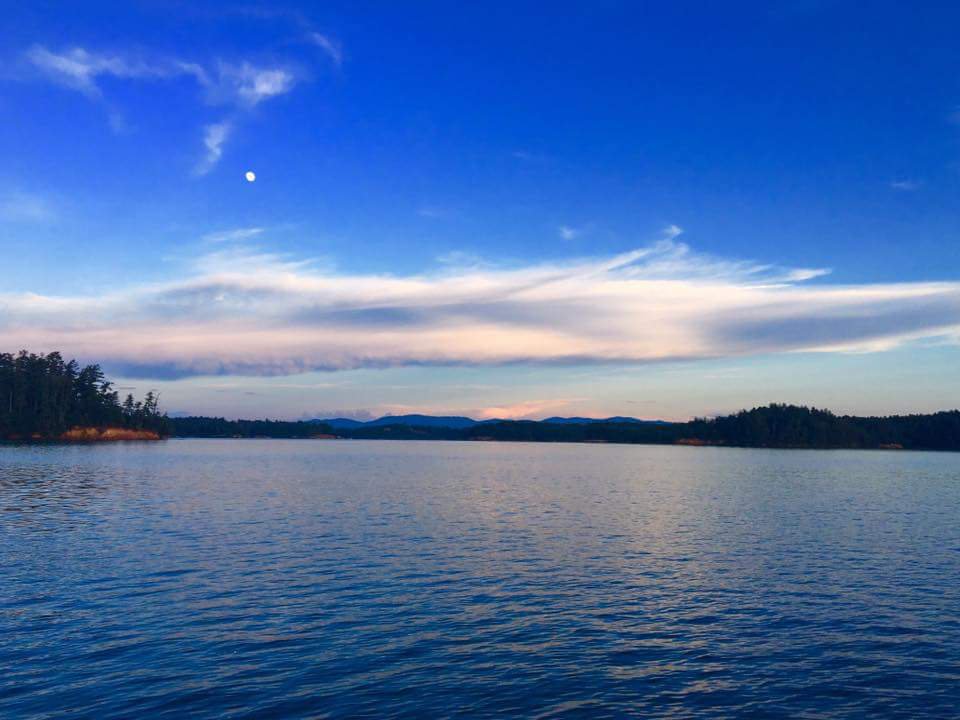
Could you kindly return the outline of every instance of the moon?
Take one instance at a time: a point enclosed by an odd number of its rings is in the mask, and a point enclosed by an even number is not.
[[[252,171],[246,171],[245,176],[246,180],[251,183],[255,181],[256,179],[256,174]]]

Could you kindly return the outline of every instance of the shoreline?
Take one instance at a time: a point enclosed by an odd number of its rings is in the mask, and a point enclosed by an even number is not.
[[[560,439],[556,440],[504,439],[483,436],[463,438],[425,437],[395,438],[385,437],[357,437],[322,435],[308,437],[230,436],[183,436],[174,435],[160,439],[180,440],[249,440],[254,441],[277,440],[305,441],[330,440],[353,442],[442,442],[522,444],[544,445],[548,444],[579,445],[601,445],[704,448],[725,449],[810,451],[859,451],[912,452],[960,452],[959,450],[882,445],[868,447],[860,446],[827,446],[821,447],[797,445],[744,445],[683,439],[671,442],[632,442],[593,439],[579,440]]]
[[[155,431],[110,427],[75,427],[57,436],[42,435],[37,433],[26,435],[13,434],[0,438],[0,442],[9,443],[34,443],[38,444],[61,443],[90,443],[113,442],[148,441],[158,441],[166,439]]]

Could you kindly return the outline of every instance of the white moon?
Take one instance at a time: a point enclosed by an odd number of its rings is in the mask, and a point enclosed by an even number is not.
[[[245,176],[246,180],[251,183],[255,181],[256,180],[256,176],[254,172],[252,171],[246,171]]]

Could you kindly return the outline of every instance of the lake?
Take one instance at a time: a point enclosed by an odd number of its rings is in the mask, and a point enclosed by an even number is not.
[[[851,451],[791,451],[646,446],[360,441],[174,440],[163,443],[0,447],[0,710],[2,718],[597,717],[746,717],[769,718],[956,717],[960,712],[960,454]]]

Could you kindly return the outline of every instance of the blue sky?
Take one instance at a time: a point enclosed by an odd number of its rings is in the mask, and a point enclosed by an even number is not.
[[[418,411],[514,416],[623,414],[679,418],[773,401],[811,402],[850,412],[922,411],[957,405],[960,325],[960,86],[955,3],[799,1],[768,3],[483,3],[343,3],[305,4],[86,3],[65,16],[59,3],[24,3],[7,8],[0,35],[0,251],[0,338],[7,349],[56,350],[103,363],[124,387],[160,389],[169,411],[276,417]]]

